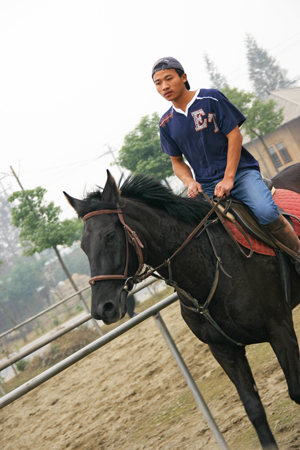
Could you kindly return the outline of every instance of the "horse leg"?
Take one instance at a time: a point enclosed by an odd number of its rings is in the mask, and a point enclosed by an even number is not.
[[[236,387],[247,414],[255,429],[263,449],[274,450],[278,450],[278,447],[269,426],[264,408],[260,399],[256,385],[246,356],[244,347],[234,347],[215,344],[210,344],[209,347],[213,355],[219,363]]]
[[[298,343],[293,324],[291,311],[288,311],[283,322],[279,324],[274,322],[274,324],[270,323],[269,335],[270,343],[276,355],[280,365],[284,373],[287,382],[290,398],[298,404],[300,404],[300,359]]]

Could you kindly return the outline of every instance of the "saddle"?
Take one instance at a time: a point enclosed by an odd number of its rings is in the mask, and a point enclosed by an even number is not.
[[[225,215],[227,226],[233,236],[239,244],[258,253],[271,256],[276,256],[279,264],[281,278],[286,300],[290,305],[290,268],[289,259],[284,248],[282,248],[282,244],[264,227],[259,223],[256,217],[250,209],[240,201],[230,196],[221,202],[219,207],[223,215]],[[294,192],[281,189],[275,190],[271,180],[264,180],[266,184],[272,193],[274,200],[278,206],[280,212],[291,224],[295,230],[297,235],[300,235],[300,201],[300,195]],[[240,233],[236,223],[238,223],[249,237],[245,239],[244,233]],[[288,208],[289,212],[284,211]]]
[[[234,236],[241,245],[250,248],[249,245],[234,228],[235,222],[239,223],[244,230],[248,233],[255,252],[267,255],[275,255],[275,252],[280,250],[285,251],[280,242],[264,227],[259,223],[256,217],[250,209],[240,201],[230,196],[221,202],[221,211],[225,216],[229,227]],[[291,224],[295,230],[297,235],[300,235],[300,206],[300,195],[292,191],[280,189],[275,190],[271,180],[264,180],[271,191],[275,202],[278,206],[279,211]],[[264,245],[256,243],[258,241],[265,244]]]

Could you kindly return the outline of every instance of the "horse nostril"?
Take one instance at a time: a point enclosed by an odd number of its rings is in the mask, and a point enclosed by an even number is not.
[[[108,312],[108,315],[114,308],[114,307],[113,303],[109,302],[108,302],[104,304],[103,309],[103,313],[105,316]]]

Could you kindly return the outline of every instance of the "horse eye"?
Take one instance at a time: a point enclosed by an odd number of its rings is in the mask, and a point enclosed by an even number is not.
[[[107,240],[108,242],[112,242],[114,239],[116,234],[113,230],[113,232],[110,232],[107,236]]]

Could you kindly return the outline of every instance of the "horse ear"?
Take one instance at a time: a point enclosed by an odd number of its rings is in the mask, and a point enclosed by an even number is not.
[[[102,194],[101,200],[107,202],[109,202],[118,203],[120,198],[120,192],[114,179],[108,169],[107,171],[107,180],[104,188]]]
[[[74,209],[77,213],[79,216],[80,212],[81,211],[82,211],[85,205],[85,202],[81,200],[74,198],[70,196],[64,191],[63,192],[68,202]]]

